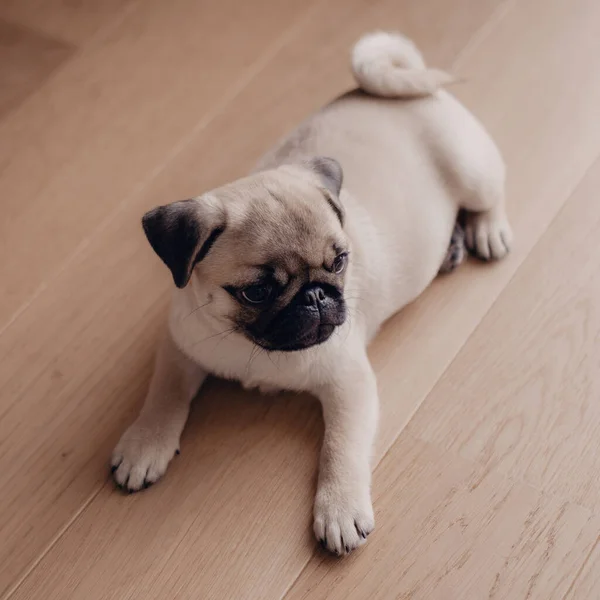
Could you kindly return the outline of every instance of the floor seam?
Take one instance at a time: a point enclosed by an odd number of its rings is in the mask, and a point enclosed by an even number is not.
[[[138,0],[125,8],[119,17],[112,21],[104,27],[98,30],[90,39],[87,45],[78,47],[73,55],[62,65],[55,69],[51,76],[32,94],[28,97],[27,102],[28,103],[39,94],[62,72],[73,62],[98,44],[102,40],[106,38],[117,28],[142,4],[141,0]],[[57,270],[55,276],[46,281],[42,281],[29,298],[22,303],[0,329],[0,337],[20,316],[47,288],[49,283],[55,280],[61,274],[66,263],[71,261],[72,256],[78,252],[79,245],[72,254],[66,257],[64,262]],[[11,111],[11,118],[16,111]]]
[[[53,286],[62,275],[77,259],[118,217],[141,194],[166,170],[191,143],[195,137],[220,116],[262,70],[267,67],[278,51],[294,36],[296,31],[305,21],[305,14],[294,23],[261,55],[248,68],[248,72],[242,75],[237,85],[227,88],[220,103],[221,109],[210,110],[197,122],[190,135],[183,136],[167,155],[166,160],[150,171],[148,176],[114,209],[100,223],[66,258],[49,280],[41,283],[30,298],[14,314],[0,331],[1,336],[49,287]],[[402,435],[408,435],[406,428],[443,377],[452,366],[493,308],[502,297],[555,222],[563,213],[589,173],[598,163],[600,153],[595,155],[545,226],[532,246],[522,258],[481,317],[427,391],[378,461],[374,471],[378,469]],[[3,598],[7,600],[15,593],[102,491],[105,483],[89,495],[31,564]],[[480,45],[516,4],[518,0],[507,0],[494,10],[488,19],[471,37],[453,61],[454,69],[458,68]],[[282,600],[287,596],[319,552],[314,551],[281,595]],[[600,540],[598,536],[562,599],[568,596],[590,559]],[[322,3],[318,1],[307,11],[311,15]],[[101,31],[112,30],[108,25]]]
[[[462,66],[465,60],[470,57],[485,39],[489,36],[491,31],[495,28],[497,24],[501,22],[510,11],[520,0],[505,0],[494,10],[488,19],[471,37],[463,48],[459,51],[452,64],[452,71],[458,71]]]
[[[562,598],[562,600],[566,600],[569,595],[573,590],[583,571],[589,562],[593,553],[598,546],[600,542],[600,535],[599,535],[585,558],[582,563],[571,583]]]
[[[19,589],[44,558],[54,547],[71,527],[79,518],[87,508],[100,493],[106,484],[106,480],[98,489],[93,491],[88,497],[71,516],[59,531],[55,535],[42,552],[29,564],[16,582],[7,591],[1,600],[9,600]]]
[[[89,235],[85,237],[65,259],[55,272],[52,277],[42,282],[34,292],[13,314],[0,330],[1,337],[18,319],[74,262],[81,253],[86,250],[97,237],[106,230],[115,219],[185,150],[199,132],[203,130],[221,114],[248,86],[252,79],[260,73],[295,34],[296,30],[302,26],[311,16],[321,2],[317,0],[306,14],[290,27],[280,36],[278,40],[266,49],[236,82],[226,90],[219,100],[214,103],[214,107],[205,113],[187,135],[184,135],[162,162],[154,168],[144,180],[130,192],[124,200],[107,215]]]

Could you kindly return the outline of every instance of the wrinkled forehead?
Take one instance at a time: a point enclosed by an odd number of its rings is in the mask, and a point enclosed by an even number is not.
[[[223,236],[228,252],[229,268],[242,267],[248,270],[259,268],[270,269],[280,274],[283,270],[290,275],[296,275],[308,269],[322,267],[325,262],[333,260],[336,254],[345,249],[346,239],[338,219],[318,186],[295,178],[284,180],[272,177],[257,177],[241,186],[227,190],[228,224]]]
[[[310,212],[283,208],[279,214],[269,213],[261,210],[252,212],[239,226],[230,228],[228,232],[231,242],[232,255],[238,265],[248,267],[258,266],[266,270],[278,271],[283,270],[292,276],[311,268],[319,268],[327,261],[334,257],[338,248],[345,244],[341,232],[324,224],[322,219],[314,219]]]

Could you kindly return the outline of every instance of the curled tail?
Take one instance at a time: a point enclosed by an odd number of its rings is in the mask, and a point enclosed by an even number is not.
[[[355,45],[352,51],[352,68],[354,76],[360,88],[371,95],[392,98],[407,98],[431,95],[442,86],[455,81],[454,77],[440,70],[427,68],[422,56],[414,44],[410,40],[399,34],[383,32],[375,32],[363,36]]]

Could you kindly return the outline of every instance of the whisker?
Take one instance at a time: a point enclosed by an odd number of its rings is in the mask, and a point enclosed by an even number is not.
[[[220,339],[216,345],[215,345],[214,349],[215,353],[221,343],[230,336],[234,333],[238,332],[240,327],[236,326],[235,326]]]
[[[279,365],[278,365],[274,362],[270,352],[267,352],[265,348],[265,354],[266,354],[270,361],[277,369],[279,372],[280,368]]]
[[[348,325],[346,335],[344,339],[344,343],[346,343],[349,337],[352,330],[352,323],[353,315],[348,314]]]
[[[345,299],[347,304],[352,301],[364,302],[365,301],[361,298],[363,297],[355,296],[353,297],[346,297]]]
[[[347,307],[347,310],[349,314],[353,314],[352,313],[360,315],[366,318],[367,316],[365,312],[361,309],[355,306],[353,307]]]
[[[195,313],[199,310],[209,305],[212,301],[213,300],[208,300],[207,302],[195,308],[195,309],[182,319],[183,320],[185,320]]]
[[[246,368],[245,372],[247,376],[248,375],[250,370],[251,364],[256,357],[258,355],[261,347],[255,344],[252,348],[250,354]]]
[[[232,327],[234,328],[229,328],[225,330],[209,336],[199,341],[194,343],[193,346],[195,346],[216,337],[231,333],[237,329],[237,326]]]

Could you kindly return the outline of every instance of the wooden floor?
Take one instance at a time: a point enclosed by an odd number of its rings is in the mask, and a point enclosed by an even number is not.
[[[600,3],[596,0],[307,0],[168,0],[1,0],[0,5],[0,463],[0,597],[13,600],[250,599],[600,599],[600,50]],[[171,278],[145,242],[139,222],[142,212],[156,204],[186,198],[244,173],[269,145],[304,116],[350,86],[347,49],[361,32],[379,27],[401,29],[418,42],[432,65],[451,69],[466,80],[455,92],[483,121],[501,145],[509,166],[508,205],[518,243],[508,260],[494,267],[469,265],[435,283],[425,295],[386,326],[370,351],[380,382],[382,412],[374,484],[377,529],[366,546],[346,560],[332,560],[317,550],[311,535],[311,506],[322,425],[317,404],[297,397],[254,398],[231,384],[213,381],[195,407],[177,459],[163,482],[141,495],[123,496],[107,480],[107,459],[122,430],[138,410],[148,382],[154,345],[164,318]]]

